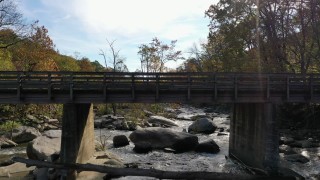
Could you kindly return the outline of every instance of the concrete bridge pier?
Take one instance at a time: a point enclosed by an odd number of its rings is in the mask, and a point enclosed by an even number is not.
[[[271,103],[238,103],[233,105],[233,112],[231,118],[230,130],[229,149],[229,154],[239,159],[244,163],[249,166],[261,169],[265,171],[270,174],[278,173],[279,157],[279,147],[278,140],[279,142],[279,137],[277,129],[277,124],[275,118],[275,106]]]
[[[95,151],[95,147],[94,122],[93,105],[89,103],[85,104],[73,104],[64,104],[63,107],[62,130],[61,149],[60,155],[61,163],[86,163],[93,155]],[[65,175],[64,179],[76,179],[76,172],[72,170],[68,170]]]

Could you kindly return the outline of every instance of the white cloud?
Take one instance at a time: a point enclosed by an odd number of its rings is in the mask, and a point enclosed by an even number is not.
[[[71,0],[67,1],[63,0],[58,0],[52,1],[42,0],[42,3],[49,7],[53,7],[62,10],[81,21],[83,26],[88,32],[103,33],[115,31],[124,35],[129,36],[143,32],[154,34],[155,33],[160,33],[176,24],[176,25],[187,23],[189,19],[193,19],[195,17],[198,19],[204,17],[204,11],[214,2],[211,0],[137,0]]]
[[[185,18],[189,18],[195,16],[203,16],[204,12],[212,2],[207,0],[198,1],[190,0],[163,0],[159,1],[151,0],[119,0],[115,1],[107,0],[78,0],[73,2],[75,16],[77,16],[87,26],[89,31],[96,30],[97,32],[116,31],[129,35],[138,33],[142,31],[153,33],[159,33],[178,19]]]

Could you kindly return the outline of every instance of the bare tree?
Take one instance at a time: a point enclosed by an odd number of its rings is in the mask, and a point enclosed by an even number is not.
[[[1,30],[0,37],[0,47],[1,49],[6,48],[15,44],[18,42],[22,41],[25,37],[27,31],[25,30],[26,26],[23,22],[22,15],[17,9],[17,5],[15,4],[13,0],[0,0],[0,32]]]
[[[113,70],[113,72],[120,71],[128,71],[127,67],[124,62],[125,60],[125,58],[121,56],[120,55],[120,49],[116,49],[114,45],[114,43],[117,41],[115,40],[110,41],[106,38],[107,43],[109,52],[110,55],[108,56],[106,52],[101,49],[99,55],[103,56],[106,68],[107,66],[107,57],[111,61]]]
[[[109,52],[110,55],[108,56],[107,52],[106,52],[101,49],[99,55],[103,56],[106,68],[107,68],[107,57],[111,61],[113,70],[113,72],[119,72],[128,71],[128,69],[126,65],[124,64],[125,58],[120,56],[120,50],[116,49],[114,45],[114,44],[116,41],[117,40],[109,41],[107,37],[106,39]],[[117,113],[116,108],[116,104],[114,103],[112,103],[113,114],[116,115]]]

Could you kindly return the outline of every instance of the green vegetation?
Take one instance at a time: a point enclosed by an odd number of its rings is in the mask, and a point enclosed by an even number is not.
[[[123,116],[126,120],[136,124],[143,121],[143,120],[147,119],[148,114],[145,112],[149,112],[153,114],[162,115],[168,117],[172,116],[164,110],[167,107],[177,108],[180,106],[177,104],[164,104],[160,103],[156,104],[133,103],[118,103],[120,104],[116,104],[117,108],[117,115]],[[112,104],[107,105],[99,104],[95,106],[95,107],[97,115],[112,114],[113,114]]]
[[[100,133],[98,141],[100,143],[96,144],[95,150],[96,149],[98,151],[105,151],[107,148],[107,143],[108,139],[112,136],[110,135],[111,136],[102,135],[101,129],[100,128]]]
[[[7,121],[1,124],[0,125],[0,135],[3,134],[10,132],[11,132],[11,130],[20,126],[22,125],[18,122],[14,121]]]

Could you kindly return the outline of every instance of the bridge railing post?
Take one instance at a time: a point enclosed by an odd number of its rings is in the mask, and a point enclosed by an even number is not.
[[[107,98],[107,84],[106,77],[106,73],[104,73],[103,76],[103,97],[105,101]]]
[[[132,96],[132,100],[136,99],[135,98],[135,74],[132,74],[131,77],[131,86]]]
[[[190,73],[188,73],[187,76],[187,101],[190,101],[191,97],[191,80]]]
[[[270,77],[271,76],[267,75],[266,80],[266,98],[268,102],[270,98]]]
[[[49,71],[48,75],[48,79],[47,82],[48,80],[47,84],[48,94],[48,99],[51,100],[52,98],[52,85],[53,87],[52,82],[52,75]]]
[[[70,78],[69,85],[70,101],[72,102],[74,98],[74,79],[73,75],[74,77],[73,73],[71,73]]]
[[[313,84],[313,78],[314,78],[312,73],[309,77],[309,81],[310,93],[310,100],[312,103],[313,100],[314,90],[313,87],[314,89]]]
[[[156,74],[156,101],[160,100],[159,99],[159,74]]]
[[[288,74],[286,77],[286,96],[288,102],[290,98],[290,78]]]
[[[218,75],[214,74],[214,100],[216,101],[217,100],[218,88],[217,76]]]
[[[17,76],[17,85],[18,83],[17,88],[17,97],[19,101],[21,98],[22,83],[22,75],[21,74],[23,73],[18,73]]]
[[[238,78],[236,74],[234,77],[234,100],[236,101],[238,97]]]

